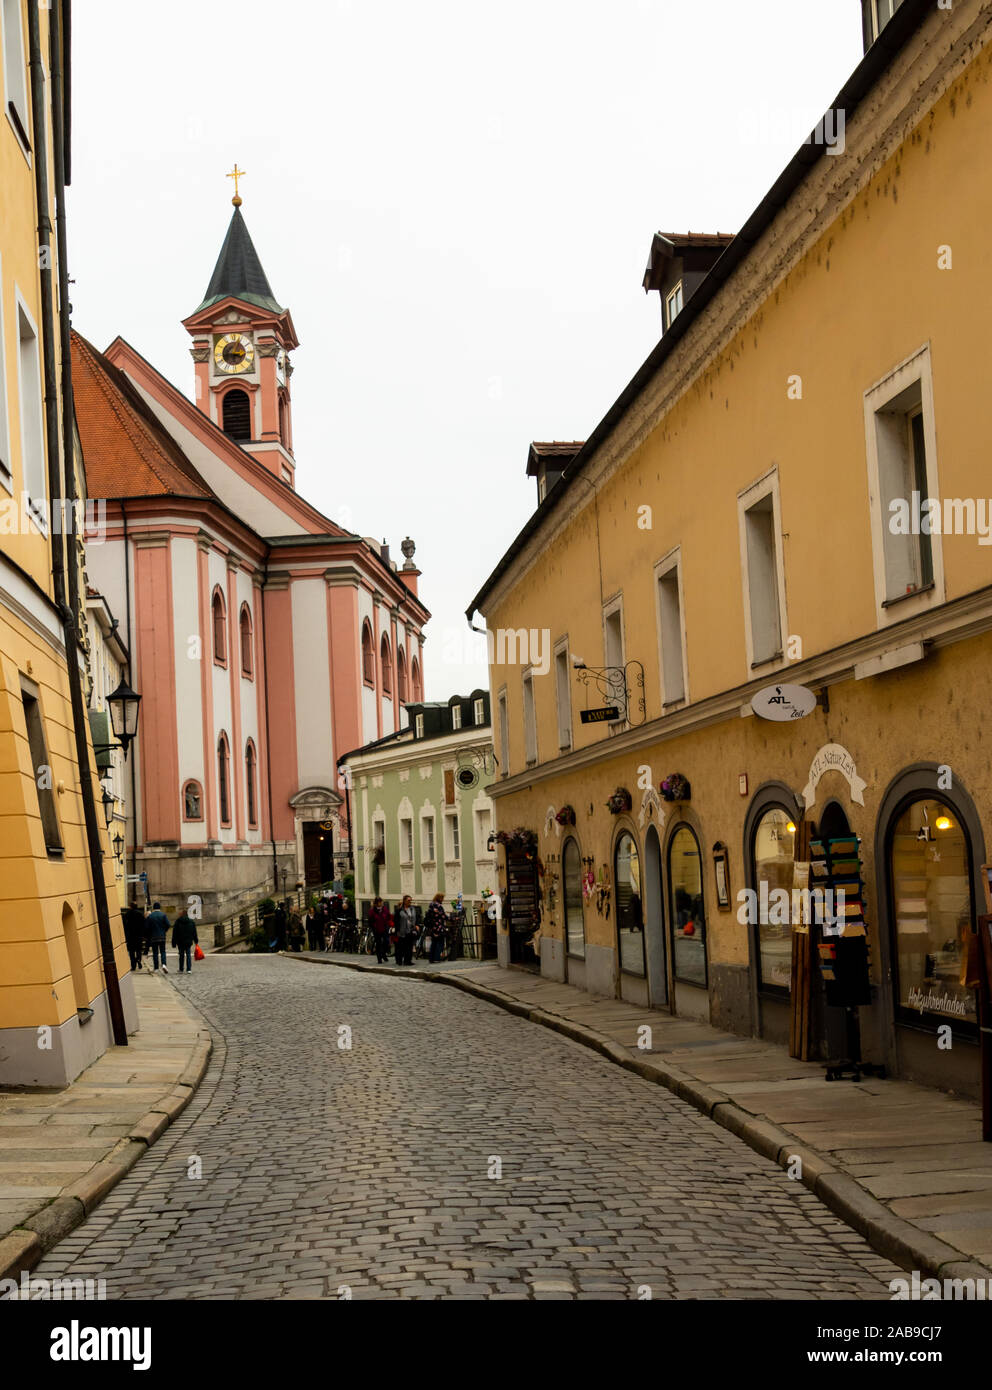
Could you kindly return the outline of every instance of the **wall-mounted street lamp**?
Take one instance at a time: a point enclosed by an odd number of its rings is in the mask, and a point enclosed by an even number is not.
[[[109,829],[113,820],[115,804],[115,798],[106,787],[104,787],[101,799],[104,811],[106,827]]]
[[[114,837],[112,843],[116,859],[121,859],[125,843],[119,832]]]
[[[130,743],[136,735],[139,708],[141,696],[132,690],[123,676],[118,686],[112,694],[107,697],[107,702],[113,734],[118,741],[116,744],[102,744],[94,745],[94,753],[112,751],[121,747],[126,758]]]

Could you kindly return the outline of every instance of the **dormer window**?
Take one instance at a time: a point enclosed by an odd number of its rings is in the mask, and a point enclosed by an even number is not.
[[[424,737],[424,716],[422,713],[415,716],[415,736],[419,739]]]
[[[453,730],[459,730],[462,726],[462,712],[460,704],[456,704],[452,706],[452,726]]]
[[[474,721],[476,726],[484,725],[485,720],[485,703],[483,698],[477,698],[474,702]]]
[[[667,327],[671,327],[674,320],[683,308],[683,285],[681,280],[666,297],[666,311]]]
[[[862,0],[864,17],[864,35],[866,51],[875,42],[886,25],[892,18],[896,10],[900,7],[902,0]]]

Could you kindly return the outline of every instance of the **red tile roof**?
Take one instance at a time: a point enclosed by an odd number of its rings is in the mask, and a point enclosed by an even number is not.
[[[75,330],[72,334],[72,377],[76,420],[82,446],[88,496],[109,498],[163,495],[212,498],[214,494],[126,377]]]

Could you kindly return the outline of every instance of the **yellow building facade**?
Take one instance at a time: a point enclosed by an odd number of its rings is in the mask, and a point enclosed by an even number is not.
[[[847,961],[867,975],[857,1003],[862,1055],[898,1074],[969,1095],[978,1093],[973,931],[988,902],[982,870],[992,798],[984,714],[992,644],[992,500],[983,421],[992,185],[981,166],[992,135],[992,10],[975,0],[944,9],[905,0],[892,23],[885,55],[871,47],[836,103],[844,141],[805,147],[679,314],[646,363],[537,509],[472,604],[494,637],[490,672],[499,775],[491,790],[501,832],[523,829],[504,854],[502,959],[526,961],[531,947],[547,976],[792,1045],[794,1055],[843,1059],[851,1046],[846,1006],[824,1004]],[[848,928],[826,932],[793,920],[792,887],[817,885],[847,889]],[[782,887],[790,896],[790,917],[760,906]],[[521,882],[524,911],[514,940],[513,879]],[[582,723],[579,711],[613,708],[619,719]],[[540,905],[537,932],[526,932],[531,897]],[[788,700],[793,719],[770,719]]]
[[[65,6],[28,5],[27,0],[4,0],[0,12],[3,65],[0,75],[0,501],[0,1085],[63,1086],[106,1049],[112,1034],[80,787],[80,775],[93,778],[98,802],[91,741],[82,775],[75,745],[67,660],[83,661],[82,644],[68,659],[53,573],[61,515],[48,468],[61,478],[62,419],[58,419],[59,458],[50,460],[48,414],[61,398],[61,359],[56,238],[40,246],[38,228],[47,214],[54,229],[59,182],[56,171],[65,146],[65,121],[57,100],[68,59],[61,38]],[[106,885],[111,894],[111,930],[127,1028],[137,1023],[109,848],[101,825]],[[55,310],[47,316],[41,278],[48,270]],[[53,366],[56,390],[45,395],[46,351]],[[43,120],[37,120],[35,90],[40,83]]]

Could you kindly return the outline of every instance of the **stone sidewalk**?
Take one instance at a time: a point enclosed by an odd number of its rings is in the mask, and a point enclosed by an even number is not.
[[[16,1276],[22,1269],[31,1269],[43,1253],[83,1220],[185,1107],[205,1072],[211,1049],[210,1035],[176,990],[162,978],[140,973],[133,979],[141,1026],[126,1048],[112,1047],[64,1091],[0,1091],[0,1278]]]
[[[739,1037],[695,1021],[593,995],[521,969],[504,970],[495,963],[461,961],[434,967],[420,960],[411,967],[379,966],[365,957],[305,953],[298,958],[368,970],[416,976],[462,988],[563,1033],[675,1092],[785,1168],[802,1159],[802,1181],[881,1252],[904,1267],[943,1277],[992,1277],[992,1143],[982,1143],[980,1106],[900,1079],[825,1082],[823,1065],[789,1059],[785,1048],[759,1039]],[[651,1049],[637,1048],[638,1028],[651,1027]]]

